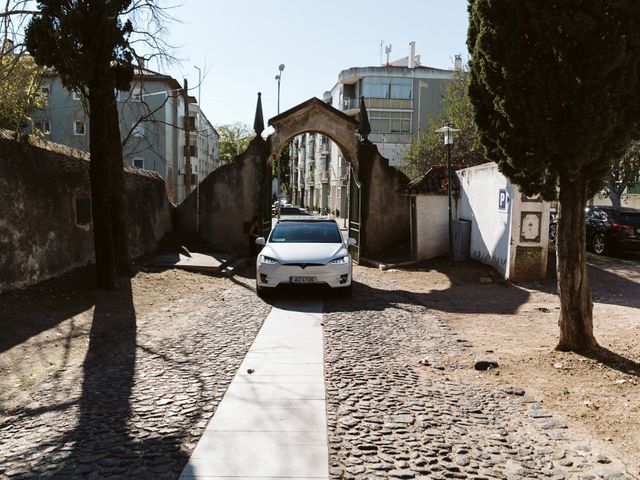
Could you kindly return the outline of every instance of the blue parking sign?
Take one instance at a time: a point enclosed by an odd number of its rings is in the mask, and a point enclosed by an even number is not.
[[[499,209],[502,210],[506,210],[507,200],[507,193],[506,189],[500,189],[499,192]]]

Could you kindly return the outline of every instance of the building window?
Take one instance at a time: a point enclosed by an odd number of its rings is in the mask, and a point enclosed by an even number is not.
[[[360,88],[361,94],[366,98],[412,99],[412,93],[413,79],[407,78],[379,77],[366,77],[360,81]]]
[[[73,131],[74,135],[85,135],[85,125],[84,121],[80,121],[76,120],[73,125]]]
[[[411,132],[411,112],[402,112],[378,110],[371,110],[369,114],[371,130],[374,133],[396,133],[403,134]]]
[[[134,102],[142,102],[143,96],[141,87],[135,87],[131,95],[131,100]]]
[[[85,225],[91,223],[91,202],[89,198],[75,198],[76,206],[76,224],[81,225]]]
[[[134,158],[133,161],[133,167],[136,168],[140,169],[144,169],[144,159],[140,158]]]
[[[50,87],[51,86],[48,85],[44,86],[40,86],[38,94],[41,100],[45,101],[44,102],[48,101],[50,92]]]
[[[50,122],[47,120],[34,120],[33,123],[33,129],[45,135],[51,134],[50,133]]]

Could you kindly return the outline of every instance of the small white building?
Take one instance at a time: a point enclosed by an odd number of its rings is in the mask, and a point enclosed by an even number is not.
[[[448,202],[447,171],[445,165],[433,166],[427,173],[407,185],[406,193],[410,196],[411,251],[413,259],[424,260],[447,255],[449,250],[448,231]],[[452,176],[452,218],[456,219],[456,209],[459,186],[455,174]]]
[[[457,219],[471,221],[470,250],[470,257],[493,267],[506,279],[514,281],[522,281],[542,278],[546,277],[547,267],[549,231],[549,203],[544,201],[539,197],[527,197],[499,171],[496,163],[491,162],[457,171],[460,188],[460,198],[457,211]]]
[[[452,179],[452,224],[454,259],[470,257],[492,267],[506,279],[520,281],[545,278],[547,270],[549,219],[549,203],[538,198],[527,197],[498,170],[498,165],[492,162],[481,165],[457,170]],[[407,192],[411,197],[411,240],[413,257],[418,261],[447,255],[449,251],[449,226],[446,166],[436,166],[421,177],[408,185]]]

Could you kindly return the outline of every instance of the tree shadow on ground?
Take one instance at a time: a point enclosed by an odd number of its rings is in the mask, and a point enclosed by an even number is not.
[[[597,361],[610,368],[618,371],[622,373],[635,376],[640,378],[640,363],[622,356],[603,347],[598,347],[597,349],[591,352],[581,353],[580,355]]]
[[[594,302],[634,308],[640,308],[640,255],[636,252],[618,252],[611,255],[597,255],[587,252],[587,264],[589,280],[589,284]],[[548,271],[547,280],[543,282],[537,282],[534,286],[543,291],[556,294],[557,289],[556,284],[557,280],[556,273],[556,257],[555,250],[550,249],[548,261]],[[524,286],[528,286],[525,282]]]
[[[51,436],[51,446],[72,445],[62,462],[46,454],[40,463],[32,467],[34,472],[47,472],[46,478],[64,478],[112,475],[123,478],[148,477],[161,478],[177,476],[188,458],[180,449],[180,435],[137,435],[131,432],[131,421],[134,414],[131,399],[135,381],[136,353],[136,317],[130,280],[122,278],[120,288],[114,291],[95,291],[95,308],[90,334],[88,350],[83,365],[82,391],[77,401],[78,417],[76,425],[60,437]]]
[[[93,307],[95,300],[95,269],[91,267],[83,267],[73,270],[62,277],[46,281],[23,289],[10,291],[0,295],[0,333],[0,353],[4,352],[51,328],[72,317]]]

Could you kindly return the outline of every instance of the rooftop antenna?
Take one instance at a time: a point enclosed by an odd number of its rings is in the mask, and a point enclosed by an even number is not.
[[[386,63],[388,66],[389,62],[389,56],[392,50],[392,45],[390,44],[385,47],[386,59]]]
[[[382,65],[383,53],[384,39],[381,39],[380,42],[380,65]]]

